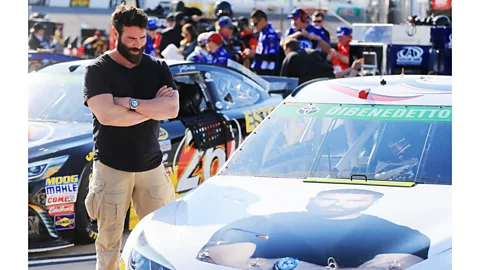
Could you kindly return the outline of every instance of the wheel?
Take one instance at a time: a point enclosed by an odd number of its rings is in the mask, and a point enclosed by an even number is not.
[[[75,207],[76,221],[75,231],[74,242],[78,244],[89,244],[94,243],[98,234],[97,223],[89,218],[85,205],[85,199],[88,193],[89,182],[92,176],[93,165],[93,161],[89,161],[83,171],[81,176],[77,199]]]

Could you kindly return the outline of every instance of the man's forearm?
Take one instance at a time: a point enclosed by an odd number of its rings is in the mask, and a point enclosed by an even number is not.
[[[177,117],[179,109],[179,100],[178,91],[174,91],[175,94],[171,97],[158,97],[153,99],[147,100],[139,100],[139,107],[135,110],[139,113],[151,118],[155,120],[161,120],[173,118]]]
[[[143,115],[143,114],[132,111],[130,111],[122,106],[114,105],[113,109],[107,114],[107,118],[103,119],[101,123],[106,126],[125,127],[133,126],[141,123],[151,119],[147,116]]]
[[[330,51],[331,47],[327,42],[320,38],[319,40],[318,38],[318,43],[317,47],[319,46],[322,50],[324,52],[328,53]]]
[[[345,55],[341,54],[337,52],[337,54],[336,55],[339,60],[345,64],[349,64],[349,57]]]

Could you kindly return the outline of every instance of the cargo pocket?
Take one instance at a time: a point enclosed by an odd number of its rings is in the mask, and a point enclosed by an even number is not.
[[[156,186],[149,188],[149,192],[150,198],[152,202],[154,205],[153,209],[157,209],[167,204],[174,199],[174,190],[173,185],[169,180],[167,184]]]
[[[126,199],[126,195],[127,191],[125,189],[120,191],[113,191],[105,192],[104,197],[104,204],[102,208],[102,216],[109,220],[123,220],[126,214],[123,210],[127,207],[124,206],[130,202],[130,201]]]
[[[97,178],[98,179],[92,179],[89,184],[89,191],[86,197],[85,202],[86,209],[88,214],[91,219],[97,220],[99,217],[100,209],[100,205],[102,200],[103,194],[103,190],[105,185],[105,181]]]

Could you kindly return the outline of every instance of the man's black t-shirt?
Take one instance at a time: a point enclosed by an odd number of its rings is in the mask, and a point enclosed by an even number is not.
[[[280,76],[299,78],[299,85],[307,81],[318,78],[334,78],[333,67],[331,63],[326,59],[326,53],[317,50],[311,49],[301,49],[297,51],[291,52],[284,58],[281,68]]]
[[[254,216],[235,221],[222,228],[213,235],[205,248],[223,241],[229,244],[250,242],[255,244],[256,248],[250,258],[266,258],[270,259],[292,257],[302,261],[322,266],[327,266],[328,258],[333,257],[340,267],[358,267],[380,254],[402,253],[415,255],[423,259],[427,259],[430,246],[430,239],[419,231],[399,225],[378,217],[365,214],[353,219],[333,220],[308,212],[294,212],[290,213],[280,213],[264,216]],[[269,237],[258,237],[264,235]]]
[[[165,85],[176,89],[171,72],[166,63],[143,53],[141,63],[130,69],[114,61],[107,53],[96,59],[86,67],[84,91],[84,103],[93,96],[101,94],[111,94],[115,97],[129,97],[141,99],[153,99],[160,88]],[[98,160],[106,165],[119,170],[131,172],[138,172],[150,170],[159,166],[162,161],[162,154],[158,141],[160,125],[159,121],[149,120],[133,126],[125,127],[103,126],[94,115],[93,116],[94,160]]]

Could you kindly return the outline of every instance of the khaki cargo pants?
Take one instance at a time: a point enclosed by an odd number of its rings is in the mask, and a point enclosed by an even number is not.
[[[96,270],[117,270],[120,257],[120,251],[122,244],[122,238],[126,213],[132,200],[137,215],[140,220],[147,215],[157,209],[167,204],[175,198],[174,187],[169,178],[164,168],[163,164],[156,168],[148,171],[135,173],[117,170],[105,165],[98,161],[94,161],[92,177],[89,184],[89,191],[85,200],[86,209],[90,218],[97,220],[98,228],[98,235],[95,244],[97,261]]]

